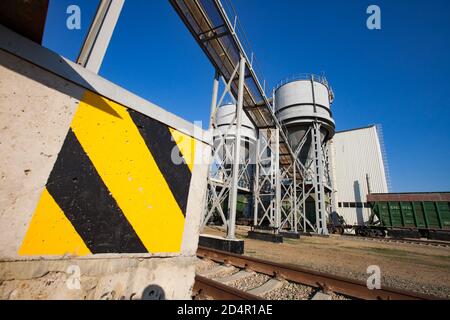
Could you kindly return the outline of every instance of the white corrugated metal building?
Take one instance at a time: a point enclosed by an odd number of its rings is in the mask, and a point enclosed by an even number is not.
[[[360,225],[368,221],[371,212],[367,200],[368,193],[385,193],[389,192],[388,183],[387,164],[385,160],[385,155],[381,129],[378,125],[369,127],[345,131],[336,133],[332,143],[333,161],[333,177],[336,193],[335,204],[337,207],[337,211],[345,220],[347,224],[354,225]]]

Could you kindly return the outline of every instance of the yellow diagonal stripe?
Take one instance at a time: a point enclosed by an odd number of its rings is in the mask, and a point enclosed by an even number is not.
[[[180,253],[185,219],[181,210],[178,205],[146,144],[127,111],[124,107],[90,92],[86,92],[72,123],[72,129],[80,143],[94,165],[99,174],[126,217],[149,252],[154,253]]]
[[[195,139],[176,130],[171,128],[169,128],[173,138],[177,145],[180,150],[181,153],[191,171],[193,173],[193,169],[195,160],[195,153],[196,141]]]
[[[90,250],[87,248],[82,239],[47,190],[46,188],[41,197],[22,245],[19,251],[19,255],[26,256],[47,255],[53,255],[57,256],[69,254],[74,255],[81,256],[90,254]]]

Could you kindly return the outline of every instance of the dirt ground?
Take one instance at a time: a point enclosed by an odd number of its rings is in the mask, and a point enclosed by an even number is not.
[[[437,247],[414,244],[373,242],[357,239],[344,239],[334,235],[329,238],[309,237],[305,236],[298,240],[285,238],[283,244],[277,244],[255,240],[246,239],[248,228],[239,226],[236,231],[237,237],[245,240],[245,255],[286,264],[294,265],[316,271],[329,273],[348,278],[366,281],[369,276],[366,269],[370,266],[379,266],[382,274],[382,286],[414,291],[450,299],[450,247]],[[205,233],[213,235],[223,235],[223,231],[218,228],[206,228]]]

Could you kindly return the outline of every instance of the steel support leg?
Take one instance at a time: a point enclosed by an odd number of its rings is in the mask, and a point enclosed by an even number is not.
[[[241,55],[240,64],[239,79],[238,96],[236,108],[236,114],[237,118],[236,123],[236,133],[234,149],[234,156],[232,178],[232,183],[230,192],[229,207],[229,213],[228,230],[227,239],[235,239],[235,231],[238,190],[239,171],[240,163],[241,135],[242,118],[243,108],[244,85],[246,66],[246,62],[245,58]]]
[[[260,176],[260,144],[260,134],[259,129],[257,133],[256,150],[255,164],[254,183],[253,193],[254,201],[254,226],[258,225],[259,204]]]
[[[230,130],[235,124],[236,116],[231,122],[227,130],[221,135],[214,137],[214,144],[212,152],[212,162],[209,168],[208,181],[208,187],[206,193],[206,200],[205,210],[201,220],[201,232],[212,218],[218,214],[223,224],[228,230],[229,226],[227,217],[223,207],[224,202],[229,200],[229,194],[232,181],[231,177],[232,173],[230,166],[233,162],[233,145],[235,138],[234,133]],[[216,72],[213,85],[213,90],[211,106],[210,124],[210,128],[214,127],[215,119],[218,109],[224,99],[228,94],[234,100],[230,90],[233,80],[239,70],[240,66],[238,65],[233,72],[230,82],[225,83],[224,91],[219,102],[217,102],[220,75]]]
[[[315,176],[314,174],[313,184],[315,189],[316,205],[316,222],[317,230],[318,234],[324,235],[328,235],[327,222],[327,212],[325,204],[324,176],[324,168],[323,153],[321,141],[320,124],[318,123],[313,123],[312,137],[314,157],[314,168]]]
[[[281,185],[280,162],[280,132],[278,127],[275,131],[275,164],[274,162],[275,168],[275,182],[276,186],[275,187],[276,191],[275,202],[275,226],[274,226],[277,230],[280,228],[281,220]]]
[[[101,0],[98,7],[96,15],[92,23],[77,60],[77,63],[89,70],[95,73],[99,72],[101,66],[108,47],[115,28],[124,4],[125,0]]]

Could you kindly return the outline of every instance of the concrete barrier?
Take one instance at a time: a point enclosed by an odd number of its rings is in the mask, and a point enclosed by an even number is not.
[[[194,262],[198,241],[200,217],[203,205],[210,151],[210,138],[203,130],[144,100],[42,47],[0,26],[0,141],[3,155],[0,161],[0,298],[81,299],[189,299],[195,271]]]

